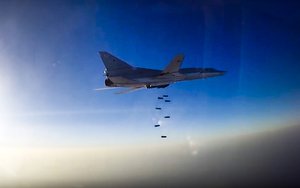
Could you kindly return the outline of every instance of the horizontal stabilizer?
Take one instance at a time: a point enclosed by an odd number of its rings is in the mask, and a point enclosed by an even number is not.
[[[141,89],[145,88],[143,87],[132,87],[127,89],[126,89],[116,93],[117,94],[123,94],[135,91]]]
[[[184,59],[184,55],[182,54],[180,54],[176,56],[175,57],[168,65],[163,71],[164,72],[161,72],[165,74],[178,72]]]
[[[96,91],[102,91],[107,90],[118,89],[115,87],[106,87],[102,88],[98,88],[94,89]]]

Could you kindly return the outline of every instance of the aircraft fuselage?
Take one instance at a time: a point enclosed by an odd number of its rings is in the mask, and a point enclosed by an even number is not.
[[[105,84],[109,87],[142,87],[153,88],[161,86],[166,86],[173,83],[181,81],[191,80],[198,79],[202,79],[210,77],[221,76],[226,72],[224,71],[220,71],[210,68],[185,68],[181,69],[177,72],[173,73],[162,74],[162,70],[157,70],[141,68],[135,68],[135,70],[123,72],[121,71],[115,72],[112,74],[106,72],[106,80]]]
[[[189,80],[200,79],[211,77],[219,76],[223,75],[226,71],[221,71],[211,68],[180,68],[184,58],[183,54],[179,54],[168,64],[164,70],[149,69],[145,68],[134,67],[112,55],[106,52],[103,51],[99,52],[103,62],[106,68],[104,72],[106,77],[105,81],[105,85],[109,87],[123,87],[132,88],[129,90],[134,90],[140,88],[162,88],[166,87],[171,84],[176,82]]]

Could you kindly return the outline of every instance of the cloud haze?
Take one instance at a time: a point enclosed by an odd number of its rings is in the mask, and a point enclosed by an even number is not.
[[[261,185],[283,186],[294,185],[300,185],[298,178],[300,171],[298,160],[300,153],[299,140],[300,126],[289,126],[291,127],[279,128],[260,132],[220,138],[210,141],[205,144],[193,144],[190,137],[188,143],[162,143],[158,145],[148,145],[101,148],[37,148],[25,149],[17,148],[1,149],[0,176],[1,186],[16,187],[94,187],[98,186],[113,187],[189,187],[193,186],[218,187],[238,186],[249,187],[255,187]],[[190,153],[190,146],[197,148],[197,153]]]

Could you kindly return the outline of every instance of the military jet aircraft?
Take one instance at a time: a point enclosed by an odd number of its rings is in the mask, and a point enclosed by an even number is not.
[[[180,54],[174,57],[174,59],[168,64],[164,70],[158,70],[145,68],[135,67],[130,65],[107,52],[103,51],[98,52],[106,68],[104,72],[106,77],[105,82],[106,87],[123,87],[128,88],[118,93],[125,93],[139,89],[146,88],[164,88],[176,82],[189,80],[200,79],[211,77],[219,76],[223,75],[227,71],[222,71],[211,68],[180,68],[182,63],[184,59],[184,55]],[[103,88],[97,89],[102,90]]]

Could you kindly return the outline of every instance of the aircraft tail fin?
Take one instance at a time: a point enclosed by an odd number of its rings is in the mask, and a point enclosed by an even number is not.
[[[102,60],[105,66],[108,71],[127,70],[129,70],[133,69],[133,67],[125,62],[112,55],[107,52],[103,51],[100,51],[99,53]]]
[[[182,63],[184,59],[184,55],[182,54],[178,54],[178,55],[174,57],[174,58],[163,71],[162,73],[171,73],[178,72]]]

